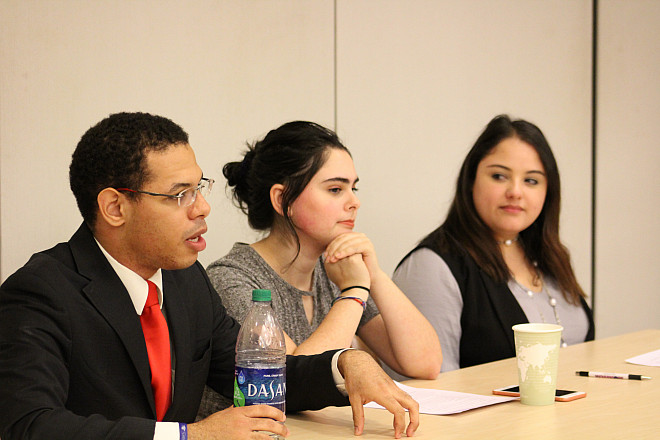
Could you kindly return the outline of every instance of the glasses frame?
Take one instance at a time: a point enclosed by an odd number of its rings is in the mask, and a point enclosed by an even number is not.
[[[210,194],[215,179],[202,177],[197,186],[185,189],[175,195],[169,194],[157,193],[141,190],[136,190],[128,188],[116,188],[117,191],[125,191],[153,196],[165,197],[172,199],[176,199],[179,207],[188,207],[195,203],[198,192],[202,190],[205,186],[209,189],[206,195]],[[193,191],[190,203],[182,206],[181,202],[187,191]]]

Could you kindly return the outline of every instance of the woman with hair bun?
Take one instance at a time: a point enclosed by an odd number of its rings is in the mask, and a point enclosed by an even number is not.
[[[584,294],[575,277],[568,252],[559,240],[560,183],[556,160],[540,128],[524,120],[512,120],[505,114],[491,120],[468,154],[459,173],[455,196],[444,223],[426,237],[399,264],[393,276],[394,280],[432,323],[441,341],[444,357],[442,372],[515,356],[512,325],[527,322],[547,322],[564,326],[562,345],[572,344],[594,339],[594,322]]]
[[[251,291],[255,288],[271,289],[273,309],[284,330],[288,354],[312,354],[334,349],[350,347],[355,335],[383,362],[401,375],[432,380],[439,373],[442,360],[440,345],[432,326],[380,268],[372,243],[364,234],[353,231],[360,202],[356,195],[358,179],[350,153],[333,131],[311,122],[296,121],[282,125],[248,148],[242,161],[227,163],[223,169],[235,201],[247,216],[250,227],[265,232],[265,237],[253,244],[236,243],[230,253],[208,267],[207,272],[229,313],[241,322],[251,305]]]

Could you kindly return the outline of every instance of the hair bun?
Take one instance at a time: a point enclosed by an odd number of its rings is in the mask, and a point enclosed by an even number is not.
[[[239,172],[241,180],[246,179],[248,175],[251,168],[255,153],[254,149],[250,148],[246,152],[243,159],[240,164],[240,168]]]
[[[250,172],[255,154],[254,150],[249,144],[246,152],[242,161],[231,162],[226,164],[223,168],[223,174],[227,180],[228,186],[233,187],[233,197],[238,206],[244,213],[248,214],[248,208],[250,204],[250,189],[252,185],[249,178]]]

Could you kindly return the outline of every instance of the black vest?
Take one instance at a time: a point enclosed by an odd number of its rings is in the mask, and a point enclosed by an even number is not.
[[[463,301],[461,320],[462,335],[460,341],[460,367],[462,368],[516,356],[512,326],[521,323],[527,323],[528,319],[506,283],[497,283],[488,275],[482,271],[470,255],[466,251],[460,255],[442,252],[427,242],[414,249],[404,259],[417,249],[427,248],[437,253],[447,264],[458,284]],[[594,340],[594,325],[592,312],[582,298],[581,303],[588,317],[589,325],[586,340]]]

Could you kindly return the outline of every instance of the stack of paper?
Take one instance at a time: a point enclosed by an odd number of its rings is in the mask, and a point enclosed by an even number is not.
[[[398,382],[394,382],[420,404],[420,413],[426,414],[443,415],[454,414],[477,408],[519,399],[515,397],[497,396],[487,396],[467,393],[420,388],[411,387]],[[371,402],[363,406],[370,408],[384,409],[383,407],[373,402]]]

